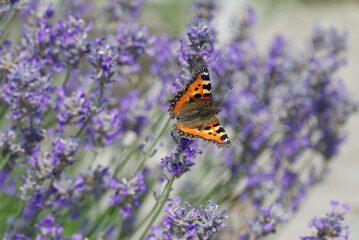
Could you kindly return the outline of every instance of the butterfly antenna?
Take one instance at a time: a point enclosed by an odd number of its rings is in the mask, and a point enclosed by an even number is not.
[[[235,122],[231,119],[225,115],[221,113],[221,116],[223,116],[229,120],[238,127],[241,128],[243,128],[243,125],[240,125]]]
[[[222,101],[218,107],[219,109],[221,107],[224,102],[224,101],[227,97],[230,92],[233,88],[233,86],[232,86],[224,97]]]

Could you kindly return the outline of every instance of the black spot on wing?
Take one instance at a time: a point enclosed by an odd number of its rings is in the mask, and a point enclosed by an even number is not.
[[[210,126],[208,126],[203,129],[205,130],[209,130],[213,127]]]
[[[219,123],[218,122],[214,124],[213,127],[215,127],[219,126]]]
[[[222,136],[219,138],[223,141],[226,141],[224,140],[228,139],[228,135],[226,134]]]
[[[206,93],[202,96],[207,97],[211,97],[211,93]]]
[[[199,89],[200,88],[195,88],[195,91],[198,91]]]
[[[202,74],[201,78],[203,79],[201,80],[209,80],[209,75],[208,74],[206,75],[207,74]]]
[[[203,85],[203,88],[209,91],[211,90],[211,84],[209,83],[210,84]]]
[[[219,135],[219,133],[224,132],[226,131],[221,127],[216,131]]]
[[[195,94],[194,97],[197,98],[201,98],[203,96],[200,94]]]

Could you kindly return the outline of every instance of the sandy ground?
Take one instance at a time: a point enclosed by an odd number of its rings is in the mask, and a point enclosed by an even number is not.
[[[346,29],[349,31],[348,54],[348,63],[338,75],[343,78],[346,85],[353,97],[359,100],[359,29],[357,25],[359,21],[359,4],[351,1],[339,1],[329,4],[321,0],[322,4],[309,5],[298,2],[293,2],[274,6],[267,3],[264,7],[265,1],[250,1],[224,0],[223,18],[219,19],[219,29],[223,39],[225,39],[230,28],[224,24],[231,17],[240,14],[242,9],[250,2],[258,14],[258,23],[255,29],[255,35],[259,42],[259,46],[263,48],[268,46],[276,33],[280,33],[291,40],[297,46],[302,46],[305,40],[308,39],[313,27],[316,23],[320,23],[326,26],[333,26],[339,29]],[[315,188],[308,197],[296,217],[287,224],[282,233],[274,238],[280,240],[297,239],[302,236],[311,232],[307,224],[313,216],[321,216],[330,209],[329,201],[333,199],[349,204],[352,210],[347,214],[346,221],[350,228],[350,239],[359,239],[359,163],[359,136],[358,132],[359,126],[359,115],[358,113],[350,118],[345,128],[348,136],[339,153],[331,164],[331,171],[324,182]]]

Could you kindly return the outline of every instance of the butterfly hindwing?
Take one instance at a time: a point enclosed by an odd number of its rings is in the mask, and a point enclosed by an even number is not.
[[[216,145],[217,147],[222,148],[229,147],[230,141],[224,129],[219,122],[218,117],[212,116],[209,120],[203,121],[198,121],[187,123],[178,123],[174,125],[174,131],[181,137],[185,137],[191,139],[196,139],[200,138],[205,141],[210,142]]]
[[[211,107],[213,102],[212,95],[211,84],[209,76],[209,73],[207,68],[203,66],[195,72],[190,80],[188,81],[186,85],[182,90],[178,91],[172,99],[168,101],[169,103],[169,107],[168,111],[170,114],[171,118],[177,118],[181,112],[193,108],[193,106],[203,105],[204,106]]]

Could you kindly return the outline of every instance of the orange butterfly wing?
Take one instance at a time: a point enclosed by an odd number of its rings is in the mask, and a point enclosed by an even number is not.
[[[189,123],[176,123],[174,126],[174,131],[181,137],[185,137],[191,139],[196,139],[200,138],[206,142],[210,142],[214,144],[219,148],[226,148],[230,146],[230,141],[224,129],[219,122],[217,117],[213,116],[207,121],[196,121]]]
[[[196,105],[200,104],[206,106],[211,107],[213,102],[212,95],[210,78],[209,77],[209,73],[207,68],[203,66],[194,73],[192,77],[187,83],[184,88],[177,92],[173,98],[169,102],[169,106],[168,111],[172,119],[177,118],[181,112],[191,109],[194,104]]]

